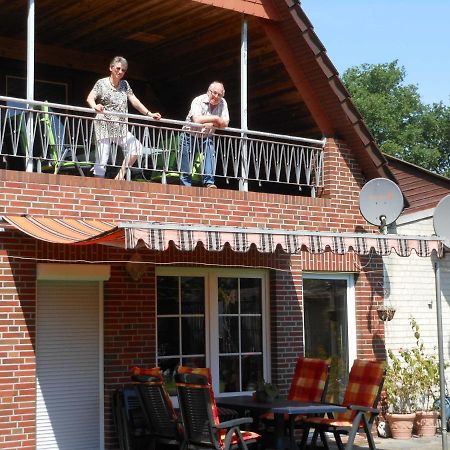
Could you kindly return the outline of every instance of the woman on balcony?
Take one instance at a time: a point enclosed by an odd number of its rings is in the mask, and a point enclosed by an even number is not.
[[[127,128],[127,118],[122,116],[107,114],[108,111],[118,113],[128,113],[128,100],[134,108],[144,115],[157,120],[161,118],[161,114],[150,112],[134,94],[128,82],[123,79],[128,67],[128,63],[126,59],[120,56],[116,56],[111,61],[109,66],[110,76],[97,81],[87,98],[87,102],[97,113],[94,125],[97,143],[98,156],[93,170],[94,176],[104,178],[112,144],[121,146],[124,152],[124,161],[115,179],[124,179],[126,172],[126,168],[133,165],[139,154],[142,154],[142,145],[139,141]]]

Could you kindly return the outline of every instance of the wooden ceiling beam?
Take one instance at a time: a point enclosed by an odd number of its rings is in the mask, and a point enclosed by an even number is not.
[[[40,44],[36,42],[35,46],[36,62],[43,64],[70,69],[81,70],[106,75],[108,70],[108,65],[111,55],[102,55],[82,52],[60,47]],[[17,60],[26,61],[26,42],[24,41],[4,37],[0,37],[0,56]],[[129,61],[131,68],[130,73],[132,79],[147,81],[148,77],[142,65],[136,62]]]

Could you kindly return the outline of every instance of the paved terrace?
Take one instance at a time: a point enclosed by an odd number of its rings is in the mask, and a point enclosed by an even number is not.
[[[374,438],[377,450],[393,450],[397,449],[410,450],[416,449],[431,450],[439,450],[443,448],[442,443],[442,438],[441,434],[437,434],[433,437],[412,437],[411,439],[403,440],[388,438],[382,438],[375,436]],[[362,436],[358,436],[355,440],[354,450],[362,450],[369,449],[366,438]],[[338,448],[330,437],[330,450],[335,450]],[[447,438],[450,445],[450,434],[448,431]],[[343,437],[343,442],[345,442],[345,437]]]

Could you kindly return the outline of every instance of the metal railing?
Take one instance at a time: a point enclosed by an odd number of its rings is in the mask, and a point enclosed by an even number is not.
[[[200,180],[205,170],[203,146],[207,140],[214,145],[213,160],[213,176],[223,185],[242,190],[258,190],[264,192],[285,192],[315,196],[318,188],[323,187],[323,148],[325,141],[230,128],[218,130],[213,134],[205,134],[195,125],[180,121],[164,119],[157,121],[139,115],[110,113],[119,120],[126,121],[128,130],[143,144],[132,167],[126,167],[126,179],[137,179],[165,183],[178,182],[182,169],[180,141],[187,132],[193,143],[188,160],[188,169],[183,168],[193,174],[194,183]],[[19,170],[60,173],[72,171],[81,175],[90,175],[96,162],[101,160],[94,130],[94,122],[113,123],[110,121],[95,119],[92,109],[0,96],[0,156],[3,167]],[[123,149],[113,142],[107,164],[107,175],[115,173],[124,163]],[[191,130],[186,131],[187,124]]]

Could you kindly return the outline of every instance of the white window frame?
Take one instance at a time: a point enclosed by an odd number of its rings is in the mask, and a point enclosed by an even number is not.
[[[257,278],[261,279],[262,296],[262,319],[263,371],[264,379],[271,382],[270,363],[270,327],[269,276],[269,271],[261,269],[223,268],[219,267],[209,268],[200,267],[198,268],[188,267],[157,267],[155,276],[183,276],[204,277],[205,281],[205,339],[206,365],[211,368],[211,372],[214,390],[219,396],[219,364],[218,313],[217,304],[218,292],[217,290],[218,278],[225,277],[248,278]],[[221,393],[220,396],[226,396],[235,395],[235,393]],[[157,328],[157,309],[155,306],[155,323]],[[251,391],[247,393],[251,396]]]
[[[349,369],[351,368],[354,361],[357,357],[357,348],[356,319],[355,288],[354,273],[326,272],[303,272],[303,279],[343,280],[347,281],[347,302],[346,306],[347,314],[347,328],[348,350]],[[305,341],[303,343],[305,346]],[[304,323],[303,328],[304,330]]]

